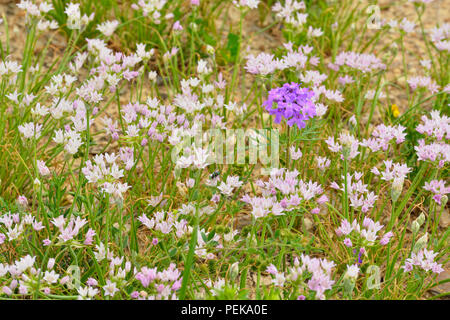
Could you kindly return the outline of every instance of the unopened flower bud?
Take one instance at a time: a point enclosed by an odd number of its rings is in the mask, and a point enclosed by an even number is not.
[[[49,270],[53,268],[55,264],[55,259],[53,258],[51,258],[48,260],[47,267]]]
[[[198,25],[196,23],[192,22],[190,25],[191,29],[194,31],[198,31]]]
[[[230,275],[231,279],[235,279],[238,276],[239,272],[239,262],[237,262],[233,263],[230,267]]]
[[[398,199],[402,192],[403,188],[404,179],[402,178],[395,178],[392,185],[391,194],[392,201],[395,203]]]
[[[178,182],[177,181],[176,185],[178,188],[179,193],[183,196],[184,196],[188,193],[188,189],[185,185],[184,183]]]
[[[448,199],[447,195],[443,195],[441,198],[441,206],[444,207],[445,207],[448,201]]]
[[[21,285],[20,287],[19,285],[19,293],[23,295],[24,295],[28,294],[28,290],[26,286]]]
[[[418,239],[413,249],[413,252],[416,253],[418,252],[422,249],[426,247],[428,240],[428,233],[424,233],[426,234],[422,236],[422,237]]]
[[[351,148],[351,144],[348,140],[348,143],[344,143],[342,147],[342,152],[344,159],[348,159],[350,155]]]
[[[154,71],[150,71],[148,75],[150,81],[155,81],[157,77],[157,73]]]
[[[41,184],[40,180],[37,178],[36,177],[33,183],[33,187],[34,185],[35,190],[38,190]]]
[[[416,221],[418,220],[416,220],[412,222],[412,226],[411,226],[413,234],[415,234],[419,231],[420,227],[420,224]]]
[[[425,221],[426,218],[423,212],[422,212],[416,220],[418,222],[419,226],[422,226]]]
[[[346,296],[351,296],[352,293],[355,286],[355,279],[353,279],[349,277],[345,276],[343,282],[343,291]]]
[[[28,201],[26,197],[22,195],[17,198],[17,202],[19,206],[21,209],[25,209],[28,205]]]
[[[214,47],[210,46],[212,45],[207,45],[206,48],[207,53],[211,55],[214,55],[215,54],[215,50]]]

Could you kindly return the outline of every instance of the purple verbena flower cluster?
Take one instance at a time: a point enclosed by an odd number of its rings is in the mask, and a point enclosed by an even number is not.
[[[297,124],[299,129],[305,128],[306,124],[305,121],[312,118],[317,115],[314,100],[314,92],[307,88],[302,88],[299,84],[292,82],[291,84],[287,83],[281,87],[270,90],[268,99],[263,104],[270,115],[275,115],[275,123],[280,123],[283,117],[287,120],[287,124],[290,126]]]

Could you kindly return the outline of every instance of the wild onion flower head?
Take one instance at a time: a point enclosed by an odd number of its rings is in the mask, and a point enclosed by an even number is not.
[[[284,5],[278,2],[272,7],[272,11],[276,13],[276,17],[281,20],[285,23],[294,27],[300,27],[307,22],[308,13],[303,13],[299,12],[306,9],[306,5],[303,1],[287,0]]]
[[[245,68],[248,72],[252,74],[256,74],[264,76],[274,73],[277,69],[283,69],[283,63],[278,59],[276,59],[274,55],[262,52],[256,56],[252,54],[247,56],[247,62]]]
[[[394,126],[386,126],[385,124],[381,124],[376,127],[371,134],[371,138],[363,139],[360,145],[369,148],[372,152],[376,152],[381,150],[385,151],[388,150],[389,146],[394,143],[395,138],[395,144],[397,145],[404,142],[406,139],[406,132],[404,132],[406,128],[400,125]]]
[[[430,37],[437,50],[450,52],[450,23],[445,23],[439,27],[440,28],[436,27],[431,30],[430,31]]]
[[[360,144],[359,140],[348,132],[342,132],[339,136],[336,143],[335,138],[331,136],[325,141],[332,152],[341,152],[341,159],[343,160],[344,158],[351,159],[355,158],[360,152],[358,150]]]
[[[424,189],[433,193],[433,199],[436,203],[440,205],[444,202],[446,202],[442,205],[446,206],[445,205],[447,200],[443,201],[442,200],[445,195],[446,197],[446,194],[450,193],[450,187],[446,185],[446,184],[445,180],[433,180],[429,182],[425,182]]]
[[[115,20],[111,21],[106,21],[102,23],[97,26],[97,30],[99,30],[104,36],[109,37],[113,34],[119,25],[119,21]]]
[[[406,32],[404,33],[409,33],[413,32],[416,25],[414,22],[407,20],[409,19],[403,18],[399,25],[401,31]]]
[[[445,139],[450,139],[450,117],[443,115],[441,116],[438,110],[434,110],[430,112],[430,119],[425,115],[421,117],[422,123],[417,126],[416,129],[418,132],[438,141],[442,141]]]
[[[233,4],[240,8],[243,7],[247,7],[251,9],[256,9],[258,6],[260,1],[258,0],[240,0],[238,1],[233,1]]]
[[[426,161],[437,162],[441,169],[446,163],[450,162],[450,145],[448,142],[450,135],[450,118],[444,115],[442,117],[437,110],[431,111],[431,119],[425,116],[421,117],[422,123],[415,128],[418,132],[425,135],[425,139],[420,139],[417,146],[413,147],[416,151],[419,161]]]
[[[358,276],[360,270],[357,264],[352,264],[354,265],[347,265],[347,270],[345,274],[345,277],[352,278],[352,279],[356,279]]]
[[[139,0],[138,3],[131,4],[131,8],[134,10],[142,10],[143,16],[151,18],[153,23],[160,24],[161,22],[161,11],[167,2],[167,0]]]
[[[355,218],[351,224],[347,219],[342,219],[340,227],[335,230],[338,237],[344,237],[343,243],[349,248],[353,243],[350,239],[359,240],[354,242],[362,243],[370,247],[374,245],[378,237],[378,233],[384,226],[378,222],[373,221],[371,218],[365,217],[361,225]],[[381,236],[379,243],[382,245],[388,244],[393,236],[393,232],[388,232]],[[357,263],[362,263],[361,257],[365,252],[360,252],[358,258]]]
[[[330,68],[337,71],[342,67],[344,67],[348,70],[358,70],[364,73],[369,73],[374,72],[378,70],[386,70],[386,65],[382,63],[382,61],[373,54],[368,54],[353,52],[341,52],[335,57],[335,62],[329,65]]]
[[[412,77],[407,81],[410,87],[413,91],[415,91],[419,88],[424,88],[430,91],[430,93],[434,94],[438,92],[439,91],[439,87],[436,83],[431,77],[417,76],[416,77]]]
[[[256,185],[261,188],[262,196],[255,196],[253,197],[247,194],[240,200],[252,206],[252,216],[256,219],[272,214],[275,216],[283,215],[287,212],[293,210],[302,204],[303,206],[308,205],[311,210],[311,213],[316,214],[321,210],[315,206],[320,205],[328,201],[328,197],[323,193],[324,191],[319,183],[311,181],[306,182],[298,178],[300,173],[296,170],[288,172],[285,168],[279,169],[274,168],[270,174],[269,181],[257,180]]]
[[[280,123],[283,117],[287,120],[287,124],[291,126],[296,123],[300,130],[306,126],[305,121],[312,118],[317,115],[315,105],[313,101],[314,96],[314,92],[307,88],[302,88],[299,84],[292,82],[291,84],[287,83],[281,87],[270,90],[268,99],[263,104],[270,115],[275,115],[275,123]]]
[[[414,266],[416,266],[421,269],[427,272],[431,271],[434,273],[438,274],[444,271],[441,264],[435,261],[435,259],[438,253],[432,250],[422,249],[417,253],[411,252],[411,257],[405,260],[405,264],[401,267],[404,269],[404,272],[409,272],[413,270]]]

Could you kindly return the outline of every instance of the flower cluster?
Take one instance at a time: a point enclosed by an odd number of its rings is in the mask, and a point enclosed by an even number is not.
[[[360,210],[365,213],[369,211],[374,205],[378,197],[374,192],[368,190],[368,185],[363,183],[362,179],[363,173],[359,172],[355,172],[352,174],[347,172],[347,189],[348,197],[350,201],[350,206],[356,209]],[[345,191],[345,183],[342,183],[342,186],[339,186],[335,181],[331,185],[332,188],[338,190]],[[342,181],[344,181],[344,177],[342,177]]]
[[[89,183],[93,183],[97,184],[102,192],[112,195],[111,200],[116,200],[123,199],[123,193],[127,191],[131,187],[126,183],[117,182],[118,180],[124,176],[124,170],[119,168],[119,166],[116,162],[119,156],[114,153],[110,154],[98,154],[94,157],[93,162],[89,159],[86,163],[86,166],[82,168],[82,172],[85,176]],[[130,154],[126,152],[121,152],[120,157],[124,164],[130,159]]]
[[[416,129],[419,133],[424,134],[428,136],[436,139],[437,141],[448,140],[450,139],[450,117],[446,116],[447,115],[440,116],[439,111],[435,110],[430,112],[430,118],[423,116],[421,117],[422,123],[417,126]]]
[[[247,62],[245,68],[249,73],[254,74],[265,76],[283,68],[284,66],[281,60],[275,59],[273,54],[261,53],[256,56],[252,54],[247,56]]]
[[[387,67],[377,57],[372,54],[367,54],[352,52],[342,52],[335,57],[335,62],[329,65],[330,68],[336,71],[338,71],[340,67],[347,67],[347,68],[361,71],[363,73],[370,73],[379,70],[383,70]]]
[[[66,242],[71,240],[75,238],[83,227],[88,223],[88,221],[79,217],[73,218],[75,217],[70,217],[70,219],[66,219],[62,214],[51,221],[54,226],[60,231],[60,235],[58,237],[62,242]],[[92,242],[91,241],[92,235],[93,230],[92,229],[87,233],[88,243]]]
[[[255,219],[266,217],[270,214],[276,216],[281,215],[298,208],[302,205],[307,206],[311,208],[311,213],[316,214],[320,212],[320,208],[316,204],[322,204],[328,201],[327,195],[323,195],[323,188],[317,183],[312,181],[306,182],[298,178],[299,172],[296,170],[287,172],[284,168],[279,170],[275,169],[271,172],[269,181],[265,182],[259,179],[256,183],[261,189],[262,196],[257,196],[251,197],[247,194],[241,199],[252,206],[252,214]]]
[[[445,23],[440,27],[436,27],[431,30],[431,40],[435,46],[439,51],[445,51],[450,52],[450,23]]]
[[[97,28],[104,36],[109,37],[112,35],[117,28],[119,24],[120,23],[116,20],[112,20],[114,21],[106,21],[99,25],[98,26]]]
[[[94,18],[94,12],[89,15],[85,14],[83,16],[81,15],[80,4],[78,3],[69,3],[66,8],[64,12],[65,12],[68,18],[67,21],[67,26],[69,29],[76,30],[84,29]]]
[[[283,287],[286,281],[290,281],[294,287],[302,293],[307,293],[308,289],[314,292],[311,298],[325,299],[325,292],[331,289],[335,282],[332,278],[332,269],[336,266],[335,263],[326,259],[312,258],[310,256],[302,254],[300,258],[301,264],[298,258],[295,258],[293,265],[289,270],[289,273],[285,276],[284,272],[279,272],[273,264],[269,265],[266,271],[274,277],[272,281],[276,286]]]
[[[3,224],[3,230],[0,229],[0,245],[4,243],[20,239],[26,233],[27,229],[31,229],[35,231],[39,231],[44,229],[42,222],[38,220],[30,214],[25,215],[17,213],[13,214],[9,212],[0,216],[0,225]]]
[[[412,90],[414,91],[418,89],[419,88],[426,88],[431,94],[435,94],[439,91],[439,87],[436,83],[431,77],[417,76],[416,77],[412,77],[408,79],[408,83]]]
[[[360,153],[358,150],[360,144],[358,140],[354,136],[347,132],[341,132],[338,138],[338,142],[335,141],[334,137],[331,136],[325,141],[329,147],[330,151],[337,153],[341,153],[341,159],[352,159],[356,157]]]
[[[363,246],[373,246],[378,237],[377,233],[384,227],[378,222],[374,222],[371,218],[365,217],[361,226],[356,219],[350,224],[349,220],[343,219],[341,223],[340,227],[335,230],[336,234],[340,237],[345,237],[344,244],[348,247],[352,247],[354,243]],[[390,230],[389,232],[385,233],[379,241],[379,245],[385,245],[389,243],[393,234]]]
[[[260,0],[234,0],[233,2],[236,6],[240,8],[244,8],[247,7],[251,9],[255,9],[258,7]]]
[[[405,141],[406,135],[404,131],[406,128],[400,125],[394,126],[387,126],[383,124],[379,124],[371,133],[372,138],[365,139],[364,138],[360,144],[361,146],[368,147],[373,153],[380,150],[387,151],[390,144],[394,139],[397,145]]]
[[[425,182],[424,189],[433,193],[433,199],[437,204],[441,205],[443,201],[443,197],[450,193],[450,186],[446,186],[446,184],[444,180],[432,180],[429,182]]]
[[[441,264],[437,263],[435,259],[438,254],[432,250],[422,249],[418,253],[412,252],[410,258],[406,259],[404,266],[402,267],[405,272],[409,272],[413,270],[415,266],[427,272],[431,271],[438,274],[444,271]]]
[[[18,128],[24,139],[30,139],[34,138],[37,139],[41,136],[42,126],[41,124],[36,124],[32,122],[29,122],[19,126]]]
[[[296,124],[300,130],[306,126],[305,120],[306,121],[316,116],[316,108],[313,100],[314,96],[314,92],[307,88],[301,88],[299,84],[293,82],[290,84],[286,83],[281,87],[270,90],[268,98],[263,104],[270,115],[275,115],[275,123],[280,123],[283,117],[286,119],[289,126]]]
[[[300,12],[307,8],[303,1],[292,0],[288,0],[284,2],[284,6],[279,2],[272,6],[272,11],[276,13],[276,17],[281,20],[285,23],[293,27],[298,28],[302,27],[307,21],[308,14]]]
[[[14,83],[15,82],[17,78],[17,74],[22,71],[22,66],[15,61],[7,60],[0,62],[0,76],[2,80],[7,79],[10,84]]]
[[[143,300],[177,300],[176,291],[180,289],[182,280],[181,273],[177,268],[175,264],[171,263],[169,267],[162,271],[157,271],[157,268],[142,267],[134,276],[142,285],[145,288],[151,289],[150,295],[147,291],[133,291],[130,296],[134,299]]]
[[[418,159],[420,161],[426,161],[437,162],[440,168],[450,161],[450,145],[448,142],[450,135],[450,118],[446,116],[440,116],[438,111],[431,111],[431,119],[425,116],[421,117],[422,123],[417,126],[416,130],[421,133],[426,135],[427,139],[420,139],[417,146],[414,147],[417,153]]]
[[[184,219],[178,219],[180,215],[185,215],[187,212],[183,210],[173,211],[168,212],[160,211],[156,212],[150,220],[144,213],[137,219],[149,229],[157,232],[153,235],[157,235],[159,234],[164,235],[171,233],[169,232],[175,231],[176,238],[180,238],[188,232],[188,221]]]
[[[239,176],[228,176],[225,182],[223,181],[218,185],[218,189],[221,193],[222,194],[226,196],[230,196],[232,195],[235,188],[240,188],[243,184],[243,182],[239,180]]]
[[[370,171],[376,175],[381,175],[381,179],[386,181],[401,180],[403,181],[408,173],[411,172],[411,168],[408,168],[406,164],[393,163],[391,160],[385,160],[383,161],[385,169],[385,170],[380,172],[378,168],[377,167],[373,167]]]

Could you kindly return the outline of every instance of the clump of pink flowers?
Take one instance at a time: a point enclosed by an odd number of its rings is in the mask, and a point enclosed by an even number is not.
[[[273,276],[272,282],[275,286],[282,287],[286,286],[287,282],[301,293],[308,294],[309,290],[314,292],[312,296],[323,301],[326,297],[326,291],[331,290],[335,282],[332,278],[333,269],[336,265],[333,261],[329,261],[326,259],[315,258],[302,254],[299,261],[298,257],[294,259],[293,267],[289,268],[289,272],[286,274],[283,272],[279,272],[276,267],[272,264],[267,267],[266,271]]]
[[[450,118],[444,115],[440,117],[439,111],[435,110],[431,112],[431,118],[424,116],[421,117],[422,123],[417,126],[416,130],[427,137],[418,141],[420,143],[415,148],[419,161],[429,161],[437,163],[440,168],[450,161],[450,145],[448,141],[450,138]]]
[[[359,149],[360,141],[359,143],[358,139],[349,133],[345,132],[339,133],[338,141],[335,141],[334,137],[330,136],[324,141],[327,143],[328,147],[332,152],[337,153],[341,153],[341,159],[353,159],[360,153],[358,149]]]
[[[123,194],[131,187],[127,183],[123,183],[118,180],[124,176],[124,170],[120,168],[116,161],[120,157],[112,152],[111,154],[99,154],[94,157],[93,161],[89,160],[86,162],[86,166],[82,170],[82,171],[89,183],[94,183],[98,185],[101,191],[112,196],[112,199],[123,199]]]
[[[381,62],[382,61],[372,54],[367,54],[352,52],[342,52],[335,57],[335,62],[328,66],[337,72],[341,67],[346,67],[352,69],[358,70],[364,73],[368,73],[379,70],[384,70],[387,66]]]
[[[254,196],[252,197],[247,194],[241,200],[252,206],[252,214],[255,219],[263,218],[269,215],[279,216],[295,209],[299,208],[301,204],[308,206],[314,215],[320,212],[318,205],[322,204],[328,201],[328,197],[324,195],[322,187],[316,182],[310,181],[306,182],[298,178],[299,174],[298,170],[290,171],[284,169],[274,169],[271,173],[270,177],[268,181],[259,180],[255,183],[261,188],[261,196]]]
[[[431,94],[435,94],[439,91],[439,87],[434,80],[429,77],[421,76],[418,76],[408,79],[408,83],[412,90],[414,91],[418,89],[419,88],[424,88],[428,90]]]
[[[393,142],[398,145],[404,142],[406,137],[405,127],[401,125],[393,126],[387,126],[384,124],[380,124],[373,130],[371,134],[372,138],[365,139],[364,138],[360,144],[362,146],[367,147],[373,152],[381,150],[385,151],[388,150],[390,144]]]
[[[172,262],[167,269],[161,271],[157,271],[157,267],[152,268],[142,267],[135,275],[135,279],[139,281],[146,290],[141,292],[135,291],[130,294],[132,298],[140,300],[176,300],[177,298],[176,293],[181,287],[182,278],[181,273]]]
[[[384,226],[378,222],[374,222],[371,218],[365,217],[361,226],[355,218],[351,224],[347,219],[342,219],[340,227],[335,230],[336,234],[340,237],[345,237],[344,242],[345,246],[351,247],[353,243],[358,243],[364,246],[373,246],[378,237],[378,233]],[[393,233],[390,231],[383,235],[379,241],[379,245],[385,245],[389,243]]]
[[[404,272],[410,272],[416,267],[423,270],[427,272],[430,271],[437,274],[443,272],[442,264],[436,263],[435,259],[438,254],[432,250],[422,249],[418,253],[412,252],[410,258],[406,259],[404,266],[403,265]]]
[[[424,189],[433,193],[434,194],[432,198],[437,204],[441,205],[442,203],[443,197],[450,193],[450,186],[447,186],[445,181],[443,180],[432,180],[429,182],[425,182]]]

